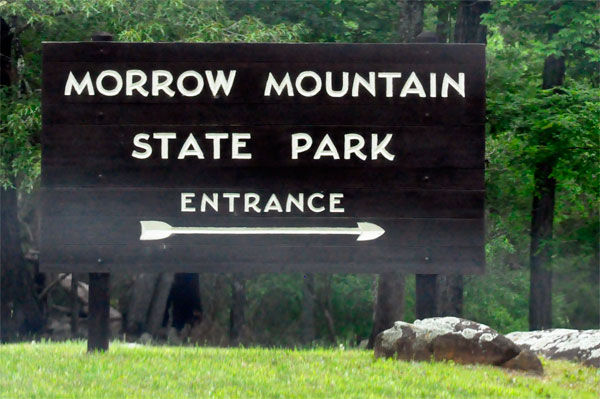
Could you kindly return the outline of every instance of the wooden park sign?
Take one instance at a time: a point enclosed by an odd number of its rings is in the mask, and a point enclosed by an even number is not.
[[[47,270],[86,272],[212,272],[253,271],[465,273],[484,271],[484,45],[470,44],[229,44],[76,42],[43,44],[43,107],[42,168],[43,204],[41,268]]]

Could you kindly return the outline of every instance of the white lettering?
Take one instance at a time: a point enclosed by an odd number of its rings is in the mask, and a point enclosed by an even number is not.
[[[143,86],[147,81],[147,76],[143,71],[139,70],[126,70],[126,96],[132,96],[134,90],[137,90],[142,96],[147,97],[149,93]],[[135,76],[140,78],[134,82],[133,79]]]
[[[176,139],[177,136],[176,133],[166,133],[161,132],[159,133],[154,133],[153,136],[154,139],[159,139],[161,142],[161,159],[168,159],[169,157],[169,145],[168,141],[172,139]]]
[[[178,90],[183,96],[190,97],[196,96],[200,94],[204,86],[203,78],[197,71],[189,70],[184,72],[178,77],[176,85]],[[196,87],[190,90],[186,89],[184,85],[184,80],[189,77],[196,80]]]
[[[400,97],[406,97],[407,94],[417,94],[421,97],[426,97],[426,95],[422,85],[417,76],[413,71],[405,83],[400,93]]]
[[[386,97],[392,97],[393,95],[393,79],[395,78],[399,78],[403,75],[401,73],[393,72],[380,72],[377,77],[385,79],[386,85]]]
[[[362,136],[358,134],[351,133],[345,135],[344,140],[344,159],[350,159],[352,154],[356,155],[360,159],[364,161],[367,157],[361,150],[365,144],[365,140]],[[352,145],[352,141],[356,141],[357,143],[356,145]]]
[[[229,135],[228,133],[205,133],[205,138],[213,141],[213,159],[220,159],[220,150],[221,148],[220,143],[222,139],[227,139]]]
[[[312,211],[316,213],[319,213],[325,211],[325,206],[315,207],[314,203],[313,203],[316,198],[323,199],[324,195],[320,193],[314,193],[308,197],[308,203],[307,201],[308,208]]]
[[[374,97],[376,96],[375,76],[375,72],[369,72],[369,81],[365,80],[363,77],[356,73],[354,77],[352,91],[352,97],[358,97],[359,93],[359,87],[362,86]]]
[[[292,136],[292,159],[298,159],[298,154],[307,150],[312,146],[312,139],[310,135],[305,133],[293,133]],[[299,147],[300,140],[303,140],[305,144]]]
[[[254,212],[259,213],[261,213],[261,209],[257,206],[260,200],[260,196],[258,194],[254,193],[246,193],[244,196],[244,212],[248,213],[251,208]]]
[[[284,212],[279,201],[275,194],[272,194],[270,198],[268,200],[265,206],[264,211],[266,213],[270,211]]]
[[[329,209],[331,213],[342,213],[344,212],[344,208],[337,208],[336,206],[340,204],[342,199],[344,195],[341,193],[331,193],[330,196],[330,209]]]
[[[437,97],[437,85],[436,81],[437,81],[436,77],[436,73],[430,73],[430,91],[429,96],[433,98]]]
[[[348,91],[348,72],[342,72],[342,88],[339,90],[334,90],[332,87],[332,72],[326,72],[326,80],[325,85],[327,94],[332,97],[343,97]]]
[[[393,135],[391,134],[386,134],[386,135],[382,142],[378,144],[378,134],[372,134],[371,153],[371,159],[376,160],[380,154],[385,158],[393,162],[395,156],[387,151],[385,147],[388,145]]]
[[[229,75],[226,79],[223,70],[218,70],[216,78],[213,77],[212,71],[205,71],[207,79],[208,84],[214,97],[217,97],[219,90],[222,89],[225,96],[228,96],[230,92],[233,85],[236,74],[236,70],[229,71]]]
[[[158,96],[160,91],[164,91],[169,97],[174,97],[175,92],[169,87],[173,80],[173,76],[169,71],[163,70],[153,70],[152,73],[152,96]],[[161,82],[160,78],[165,78]]]
[[[106,70],[101,72],[98,76],[96,80],[96,87],[99,93],[106,96],[116,96],[121,90],[123,86],[123,81],[119,73],[113,70]],[[106,89],[103,84],[104,78],[108,76],[114,78],[116,82],[115,87],[110,90]]]
[[[444,75],[442,83],[441,96],[444,97],[448,97],[448,90],[450,85],[463,97],[465,97],[465,74],[461,72],[458,75],[459,82],[454,81],[446,72]]]
[[[91,78],[89,72],[87,72],[81,82],[77,82],[77,81],[72,72],[70,71],[65,87],[64,94],[66,96],[70,96],[73,88],[79,96],[83,93],[83,91],[87,89],[89,95],[94,95],[94,90]]]
[[[150,138],[150,134],[140,133],[134,136],[133,143],[136,147],[143,149],[144,151],[142,152],[135,150],[132,153],[132,157],[139,159],[145,159],[150,157],[152,153],[152,149],[151,145],[141,140],[147,140]]]
[[[201,212],[205,212],[206,210],[206,206],[207,204],[211,206],[215,212],[218,212],[218,196],[217,192],[212,194],[212,199],[210,199],[204,192],[202,197],[201,204]]]
[[[251,133],[232,133],[232,159],[252,159],[252,153],[241,153],[239,152],[241,148],[246,148],[247,142],[241,140],[251,140]]]
[[[238,193],[223,193],[222,196],[227,199],[228,199],[229,203],[229,212],[234,212],[235,208],[235,199],[240,198],[240,194]]]
[[[317,73],[313,71],[303,71],[297,76],[295,84],[297,91],[302,95],[306,97],[311,97],[317,94],[321,90],[322,84],[321,79]],[[305,90],[302,85],[303,81],[307,78],[311,78],[315,81],[315,85],[313,89],[309,90]]]
[[[193,134],[190,133],[188,137],[184,143],[178,155],[178,159],[183,159],[187,156],[195,156],[199,159],[204,159],[204,155],[198,143]]]
[[[271,96],[271,89],[274,89],[277,95],[281,95],[284,90],[287,90],[287,96],[294,96],[293,89],[289,73],[287,73],[282,80],[281,83],[277,83],[277,82],[271,72],[269,75],[265,87],[264,96]]]
[[[192,193],[181,193],[181,212],[195,212],[197,208],[188,206],[192,201],[192,198],[194,198],[196,194]]]
[[[334,159],[340,159],[339,154],[332,140],[328,134],[326,134],[321,142],[314,155],[313,159],[319,159],[325,156],[330,156]]]
[[[284,210],[288,213],[291,212],[291,208],[292,204],[301,212],[303,213],[304,211],[304,194],[302,193],[298,193],[298,198],[296,199],[292,194],[288,194],[287,200],[286,203],[286,210]]]

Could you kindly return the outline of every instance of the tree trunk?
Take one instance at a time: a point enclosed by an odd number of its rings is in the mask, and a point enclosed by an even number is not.
[[[546,243],[552,239],[555,200],[556,181],[552,174],[556,159],[551,156],[538,161],[534,168],[534,190],[531,215],[530,273],[529,328],[535,330],[551,328],[552,324],[552,271],[550,266],[552,254],[551,246]],[[542,88],[547,89],[558,88],[563,85],[566,69],[565,58],[552,55],[547,57],[544,64]],[[549,33],[550,38],[559,31],[560,27],[552,24]]]
[[[404,300],[405,278],[403,274],[399,273],[386,273],[377,276],[377,289],[374,302],[373,325],[369,338],[368,347],[372,348],[374,343],[375,337],[382,331],[390,327],[394,321],[401,320],[404,314]],[[397,3],[399,10],[399,31],[398,42],[412,42],[421,33],[423,29],[424,7],[425,3],[421,0],[398,0]]]
[[[462,317],[463,307],[463,293],[464,281],[462,275],[454,274],[450,275],[439,275],[437,281],[438,286],[437,289],[438,294],[437,303],[437,316],[451,316]]]
[[[400,0],[397,2],[399,9],[399,34],[398,41],[402,43],[410,42],[423,31],[423,26],[424,7],[425,3],[423,0]]]
[[[448,8],[452,5],[449,3],[443,3],[441,2],[437,4],[437,16],[436,33],[437,41],[440,43],[447,43],[450,36],[450,9]]]
[[[552,324],[552,272],[550,268],[551,254],[551,245],[544,245],[544,241],[552,239],[555,194],[556,180],[549,175],[552,173],[553,163],[550,159],[536,164],[535,169],[535,190],[533,198],[532,211],[531,239],[530,256],[530,303],[529,322],[531,330],[548,329]]]
[[[464,0],[459,3],[454,33],[454,43],[486,43],[487,27],[481,24],[481,15],[489,11],[490,5],[490,0]],[[464,277],[459,274],[448,274],[450,275],[439,276],[437,283],[437,315],[442,316],[454,316],[461,317],[463,312]]]
[[[336,343],[335,323],[332,314],[332,303],[331,299],[332,281],[333,274],[325,274],[324,279],[323,289],[319,297],[321,298],[318,302],[322,313],[325,319],[327,330],[329,335],[329,339],[331,343]]]
[[[239,343],[245,323],[246,290],[246,281],[245,276],[241,273],[234,273],[231,279],[232,301],[230,312],[230,327],[229,334],[232,345]]]
[[[42,312],[36,298],[33,278],[26,265],[21,246],[20,233],[20,227],[18,219],[18,209],[17,190],[12,188],[0,189],[0,288],[1,322],[0,337],[3,342],[40,331],[44,324],[44,320]],[[0,83],[3,88],[11,85],[12,50],[13,36],[7,22],[0,18],[1,30],[0,53]]]
[[[146,330],[154,336],[156,336],[162,326],[165,320],[168,298],[174,279],[174,273],[161,273],[157,281],[149,311]]]
[[[489,11],[491,2],[488,0],[461,0],[458,7],[454,35],[454,43],[486,43],[486,37],[487,33],[486,26],[481,24],[481,15]]]
[[[315,297],[314,274],[310,273],[304,274],[302,289],[303,294],[302,299],[301,328],[301,339],[304,344],[309,344],[315,340],[316,336],[314,315],[315,305]]]
[[[169,296],[168,302],[172,309],[173,321],[173,327],[180,330],[187,324],[193,325],[195,322],[200,320],[202,312],[202,305],[200,297],[199,279],[197,273],[176,273],[174,280]]]
[[[160,275],[155,273],[143,273],[137,275],[132,288],[131,297],[127,314],[127,322],[126,331],[128,334],[139,335],[148,330],[148,315],[151,304]]]
[[[378,275],[377,293],[375,301],[375,307],[373,327],[369,337],[368,348],[373,348],[374,342],[377,335],[381,332],[393,326],[394,322],[404,319],[404,304],[405,276],[400,273],[391,272]]]

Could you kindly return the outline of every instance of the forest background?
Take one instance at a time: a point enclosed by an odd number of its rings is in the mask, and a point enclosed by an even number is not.
[[[438,42],[487,42],[486,207],[486,274],[475,276],[438,276],[435,315],[455,315],[484,323],[502,332],[557,327],[584,329],[600,327],[599,213],[599,107],[600,13],[597,1],[531,1],[290,0],[284,1],[100,0],[4,0],[0,2],[2,24],[0,166],[2,221],[1,293],[3,342],[48,333],[52,321],[61,320],[73,312],[82,317],[72,334],[79,335],[86,316],[85,302],[72,301],[69,290],[58,283],[67,276],[38,272],[41,99],[41,41],[87,41],[98,30],[112,33],[115,41],[252,42],[345,42],[386,43],[415,41],[422,31],[435,32]],[[112,275],[111,305],[123,315],[118,331],[134,338],[147,331],[156,337],[169,337],[169,331],[195,330],[195,342],[217,344],[234,343],[280,345],[343,343],[353,345],[370,337],[395,320],[413,321],[416,317],[417,283],[414,275],[324,274],[167,274]],[[83,287],[86,275],[75,275],[73,287]]]

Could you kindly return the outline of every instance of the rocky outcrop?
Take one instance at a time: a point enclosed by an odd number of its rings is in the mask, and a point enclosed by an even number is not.
[[[466,364],[485,364],[501,366],[518,356],[521,350],[518,346],[505,336],[485,325],[456,317],[435,317],[416,321],[412,324],[400,321],[395,323],[394,327],[379,334],[376,339],[375,346],[375,357],[392,357],[402,360],[426,361],[431,360],[451,360],[457,363]],[[534,370],[541,369],[541,363],[535,364]],[[523,368],[527,368],[524,362],[519,361],[519,365],[523,364]],[[520,367],[513,364],[516,369]]]
[[[550,329],[546,330],[523,332],[514,332],[506,335],[521,348],[530,350],[538,355],[541,355],[550,359],[563,359],[573,361],[581,362],[587,366],[600,367],[600,330]]]

